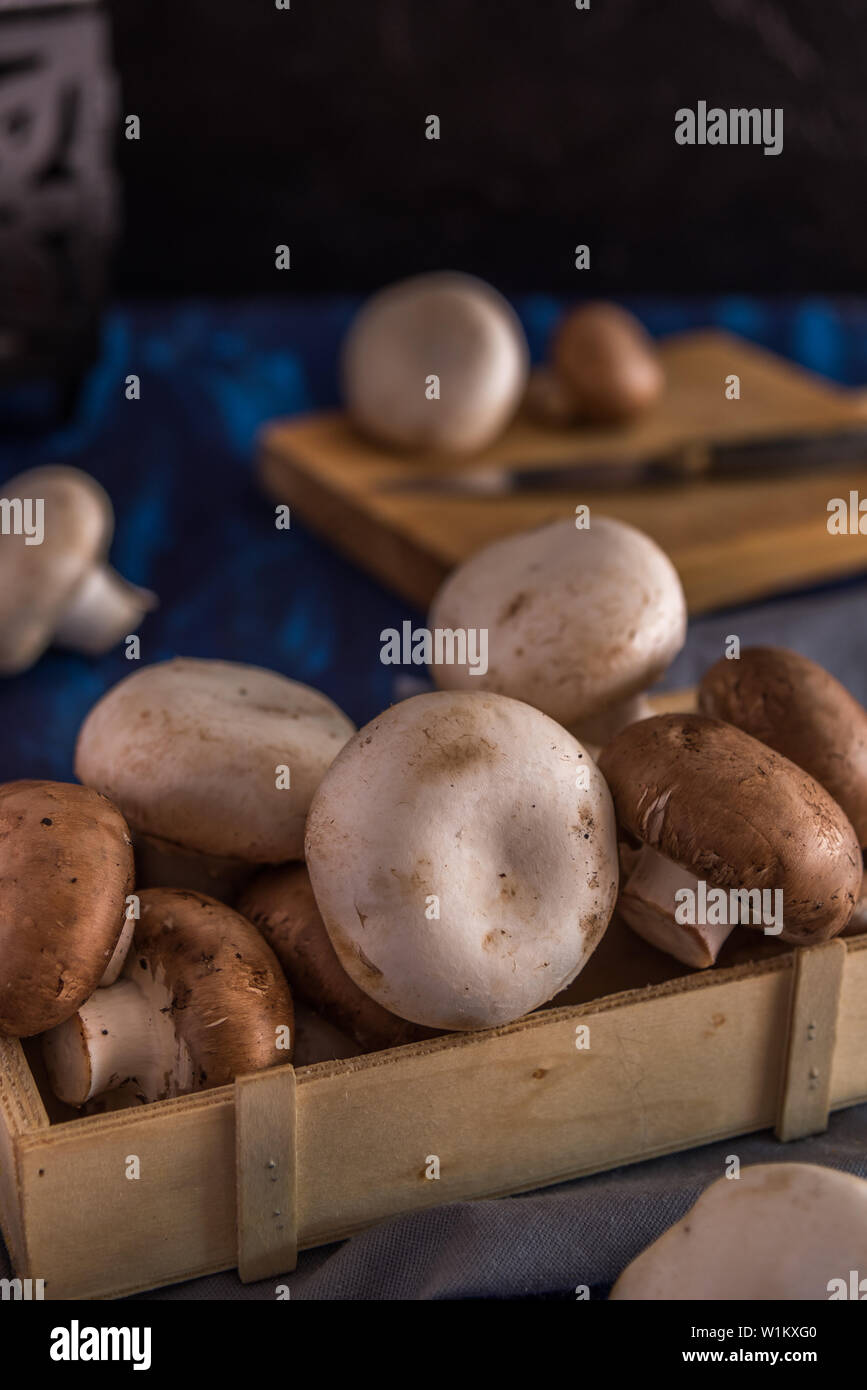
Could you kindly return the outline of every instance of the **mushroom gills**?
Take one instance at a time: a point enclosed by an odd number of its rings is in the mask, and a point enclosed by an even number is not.
[[[177,1035],[173,1021],[172,998],[165,984],[147,968],[104,989],[97,990],[75,1015],[43,1036],[43,1052],[50,1083],[59,1099],[72,1106],[82,1106],[92,1098],[117,1089],[133,1079],[147,1100],[157,1100],[193,1089],[194,1067],[188,1048]]]
[[[693,968],[706,968],[713,965],[725,941],[733,929],[732,924],[680,924],[675,917],[677,906],[676,894],[685,889],[691,891],[698,901],[699,880],[690,872],[645,843],[633,858],[617,904],[617,912],[630,928],[653,945]]]
[[[144,615],[157,606],[157,599],[153,593],[124,579],[110,565],[97,565],[87,573],[60,617],[53,634],[54,645],[93,656],[104,654],[124,637],[134,632]]]

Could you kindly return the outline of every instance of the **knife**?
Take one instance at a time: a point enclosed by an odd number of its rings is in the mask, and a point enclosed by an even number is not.
[[[674,483],[726,476],[777,476],[857,462],[867,463],[867,426],[858,429],[779,435],[735,441],[692,440],[656,454],[564,461],[560,463],[485,465],[450,472],[416,473],[380,483],[380,492],[426,492],[480,497],[551,491],[566,491],[579,487],[601,488],[626,485]]]

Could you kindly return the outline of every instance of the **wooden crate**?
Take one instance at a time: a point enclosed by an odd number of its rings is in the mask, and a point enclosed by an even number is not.
[[[448,1036],[354,1059],[299,1068],[286,1065],[200,1094],[100,1116],[80,1117],[49,1096],[37,1043],[0,1038],[0,1223],[19,1277],[44,1280],[46,1298],[112,1298],[235,1267],[247,1281],[285,1274],[294,1267],[297,1250],[339,1240],[394,1215],[446,1202],[522,1191],[771,1126],[785,1140],[824,1130],[829,1112],[867,1100],[867,934],[794,952],[755,931],[735,928],[713,970],[696,973],[642,941],[616,918],[571,988],[531,1016],[497,1029]],[[657,696],[658,710],[693,708],[693,691]],[[140,1178],[127,1177],[132,1157],[139,1160]],[[589,1047],[576,1047],[586,1027]]]
[[[52,1123],[21,1043],[0,1039],[0,1219],[16,1270],[21,1278],[44,1279],[47,1298],[110,1298],[238,1266],[244,1279],[278,1276],[292,1268],[296,1250],[341,1239],[387,1217],[454,1200],[512,1193],[771,1126],[788,1139],[824,1129],[829,1111],[867,1100],[867,936],[679,978],[587,1002],[547,1008],[509,1026],[471,1035],[454,1035],[357,1059],[261,1073],[224,1088],[122,1112]],[[589,1029],[589,1048],[576,1048],[576,1028]],[[138,1156],[141,1178],[127,1178],[130,1156]],[[439,1179],[428,1178],[434,1154],[439,1162]]]

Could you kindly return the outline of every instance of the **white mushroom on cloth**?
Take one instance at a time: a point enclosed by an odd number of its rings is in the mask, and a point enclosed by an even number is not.
[[[302,864],[290,864],[261,872],[243,889],[236,908],[259,929],[279,960],[295,997],[306,1000],[310,1008],[357,1045],[356,1051],[381,1050],[430,1037],[431,1032],[384,1009],[348,975],[336,953],[319,912],[307,868]]]
[[[352,421],[364,435],[397,450],[455,453],[476,452],[492,442],[507,426],[521,399],[527,378],[529,354],[521,323],[508,302],[489,284],[473,276],[452,272],[434,272],[413,277],[381,290],[363,305],[347,332],[342,351],[341,374],[344,399]]]
[[[784,648],[756,647],[742,650],[738,659],[720,659],[704,675],[698,689],[698,706],[701,712],[724,720],[752,735],[801,767],[819,782],[843,809],[855,829],[863,854],[867,848],[867,710],[828,671],[803,655]],[[863,884],[858,907],[845,933],[862,932],[867,926],[867,893]]]
[[[66,466],[46,466],[23,473],[5,483],[3,495],[13,507],[16,501],[31,512],[35,532],[29,537],[25,530],[4,534],[0,548],[0,675],[12,675],[30,668],[52,644],[95,656],[103,653],[134,632],[145,613],[156,605],[155,595],[125,580],[106,562],[114,525],[113,507],[105,491],[90,475]],[[42,539],[36,539],[35,522],[37,505],[42,508]]]
[[[306,859],[318,907],[340,963],[360,988],[393,1014],[436,1029],[472,1030],[502,1024],[523,1016],[566,987],[582,968],[607,928],[617,893],[617,854],[613,806],[603,778],[579,742],[545,715],[517,701],[486,693],[442,692],[417,696],[395,705],[362,729],[336,758],[313,799],[307,824]]]
[[[277,673],[233,662],[195,659],[178,659],[142,668],[109,690],[89,713],[78,735],[74,767],[80,780],[109,796],[124,811],[135,838],[139,882],[146,886],[188,887],[222,896],[234,890],[260,866],[302,858],[305,818],[313,794],[328,766],[355,727],[327,696]]]
[[[434,664],[435,682],[444,689],[489,690],[521,700],[545,712],[593,748],[605,743],[620,727],[651,712],[641,693],[661,676],[682,647],[686,636],[686,604],[678,575],[670,560],[649,536],[623,522],[593,514],[586,530],[567,519],[499,540],[472,555],[447,578],[432,601],[428,624],[432,630],[482,629],[488,632],[488,670],[481,676],[458,664]]]
[[[854,830],[839,805],[804,770],[734,726],[700,714],[667,714],[651,717],[622,730],[602,751],[598,761],[613,796],[622,843],[623,878],[617,912],[639,935],[689,965],[701,968],[712,964],[734,924],[764,930],[764,917],[755,920],[754,908],[764,909],[766,893],[783,906],[778,940],[802,946],[824,941],[840,933],[852,916],[861,886],[861,853]],[[736,902],[720,922],[686,921],[677,895],[686,891],[698,903],[701,883]]]
[[[128,828],[121,814],[105,797],[78,785],[44,781],[17,781],[0,786],[0,1033],[24,1037],[41,1033],[70,1017],[101,984],[110,984],[121,968],[130,937],[126,900],[133,888],[133,852]]]
[[[803,1301],[850,1297],[851,1271],[864,1271],[867,1254],[867,1181],[839,1170],[801,1163],[776,1163],[744,1167],[737,1178],[722,1177],[708,1187],[688,1213],[627,1266],[609,1294],[614,1301],[768,1301],[772,1300]]]
[[[92,995],[71,1018],[43,1036],[43,1054],[53,1092],[64,1102],[78,1107],[108,1092],[127,1086],[136,1100],[154,1101],[230,1083],[235,1077],[292,1061],[294,1042],[294,1021],[291,994],[275,957],[256,929],[242,916],[212,898],[192,892],[156,889],[140,894],[141,914],[119,982]]]

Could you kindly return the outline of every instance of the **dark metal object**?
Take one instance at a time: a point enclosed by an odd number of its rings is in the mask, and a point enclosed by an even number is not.
[[[654,456],[601,458],[555,464],[469,467],[463,470],[416,475],[382,483],[381,491],[442,493],[477,497],[568,490],[578,487],[601,488],[683,482],[707,478],[754,476],[760,478],[813,471],[860,461],[867,463],[867,425],[864,429],[730,441],[694,441]]]
[[[0,5],[0,382],[50,378],[60,385],[59,399],[67,402],[98,349],[100,316],[105,294],[108,258],[116,226],[116,194],[111,162],[117,104],[108,43],[108,21],[100,6],[83,1],[37,5],[16,0]]]

